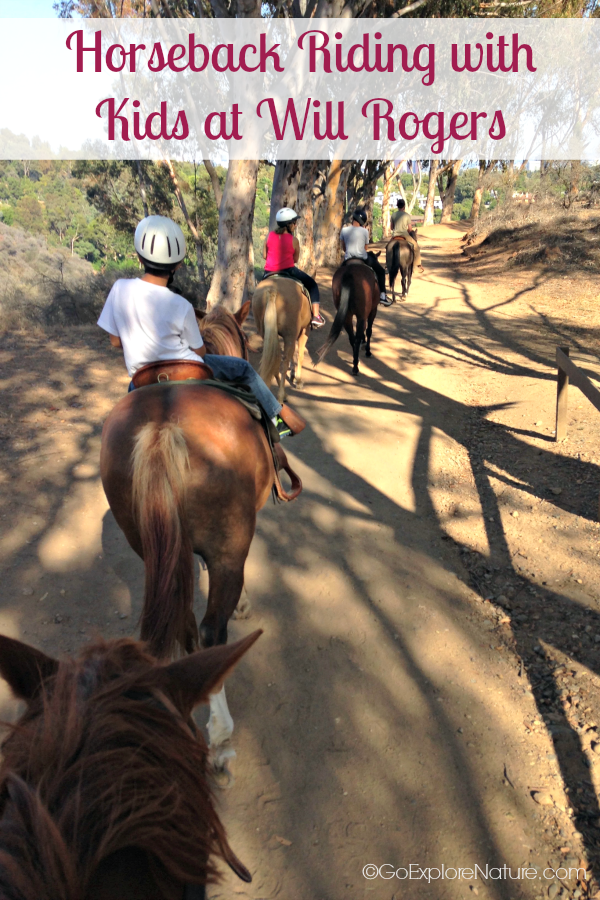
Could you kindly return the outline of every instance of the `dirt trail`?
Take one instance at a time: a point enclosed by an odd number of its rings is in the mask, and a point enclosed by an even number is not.
[[[460,226],[435,227],[421,234],[427,277],[414,280],[409,303],[380,310],[374,329],[373,359],[361,359],[361,376],[353,379],[345,335],[317,370],[305,367],[305,388],[289,398],[310,422],[304,434],[285,446],[304,481],[305,492],[295,505],[268,506],[261,514],[246,572],[253,618],[232,624],[232,638],[261,626],[266,634],[231,679],[228,693],[236,727],[236,784],[220,798],[232,845],[256,876],[249,887],[228,875],[210,897],[297,900],[451,898],[584,897],[573,876],[554,881],[544,868],[595,862],[598,836],[596,741],[600,711],[597,516],[598,487],[593,409],[573,390],[570,441],[558,446],[551,441],[554,390],[552,363],[556,342],[590,350],[575,319],[581,310],[573,293],[573,321],[553,321],[550,300],[553,282],[493,265],[461,262]],[[2,340],[2,509],[0,628],[55,653],[73,649],[99,631],[106,636],[134,632],[142,588],[142,569],[106,509],[97,474],[100,421],[127,385],[120,361],[91,328],[50,337],[14,336]],[[446,866],[445,879],[426,881],[418,869]],[[373,880],[362,876],[366,864],[392,864]],[[383,877],[413,864],[412,878]],[[323,272],[324,309],[330,321],[332,307]],[[321,332],[309,340],[311,356],[325,337]],[[3,694],[3,714],[14,707]]]

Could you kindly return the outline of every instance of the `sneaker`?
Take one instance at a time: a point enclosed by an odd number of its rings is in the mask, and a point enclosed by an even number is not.
[[[285,423],[281,416],[277,416],[276,421],[276,427],[280,438],[291,436],[293,433],[292,429]]]
[[[391,306],[393,304],[393,300],[388,298],[387,299],[387,294],[383,293],[380,296],[380,304],[387,307]]]
[[[311,322],[312,327],[317,328],[321,327],[326,324],[325,320],[320,313],[313,316]]]

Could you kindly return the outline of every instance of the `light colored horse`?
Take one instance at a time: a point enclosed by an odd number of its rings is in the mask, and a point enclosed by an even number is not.
[[[278,384],[278,401],[283,404],[285,397],[285,374],[290,369],[290,383],[302,388],[302,364],[312,316],[310,301],[304,293],[299,283],[284,277],[271,277],[260,282],[255,291],[252,306],[255,323],[259,334],[265,339],[259,373],[268,386],[275,377]],[[283,351],[280,350],[279,336],[283,337]],[[294,372],[293,358],[296,351],[296,364]]]

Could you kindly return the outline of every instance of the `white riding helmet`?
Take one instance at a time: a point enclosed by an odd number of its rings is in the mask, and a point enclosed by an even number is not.
[[[297,220],[299,218],[298,214],[292,209],[287,207],[279,210],[276,215],[276,222],[283,225],[285,224],[289,224]]]
[[[175,265],[184,259],[186,252],[185,238],[181,229],[175,222],[166,217],[154,215],[144,218],[136,227],[134,242],[135,250],[144,261],[161,267]]]

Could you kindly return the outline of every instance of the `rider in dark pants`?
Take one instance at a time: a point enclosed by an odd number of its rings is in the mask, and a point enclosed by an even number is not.
[[[387,299],[385,289],[385,270],[378,261],[377,256],[372,252],[367,250],[370,238],[369,233],[366,227],[367,219],[366,211],[358,208],[353,215],[352,224],[343,228],[340,237],[345,253],[345,262],[349,259],[356,258],[360,259],[374,270],[377,279],[380,292],[380,301],[383,305],[388,306],[392,303]]]
[[[299,216],[291,208],[287,207],[279,210],[276,216],[277,226],[276,230],[268,234],[263,246],[263,256],[265,260],[265,277],[273,273],[282,274],[300,281],[308,291],[312,309],[312,326],[316,328],[325,324],[325,320],[319,312],[320,297],[318,285],[314,279],[295,265],[299,257],[300,251],[299,242],[293,233]]]

